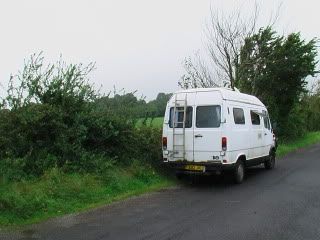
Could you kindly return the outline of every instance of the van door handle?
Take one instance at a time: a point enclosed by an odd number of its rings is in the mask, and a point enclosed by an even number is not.
[[[202,137],[204,137],[200,134],[198,134],[194,136],[196,137],[194,138]]]
[[[264,133],[265,137],[267,134],[268,133]]]

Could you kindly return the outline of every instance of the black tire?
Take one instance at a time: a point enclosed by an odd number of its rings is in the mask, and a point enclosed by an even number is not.
[[[274,169],[275,167],[275,158],[276,156],[274,151],[271,151],[269,155],[267,160],[264,163],[265,169],[270,170]]]
[[[243,161],[242,160],[238,160],[238,161],[234,170],[234,182],[237,184],[241,184],[243,181],[245,177],[245,166]]]

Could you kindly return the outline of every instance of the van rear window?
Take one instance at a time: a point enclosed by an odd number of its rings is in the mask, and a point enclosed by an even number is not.
[[[170,110],[169,123],[169,127],[172,128],[173,128],[173,122],[175,122],[175,128],[183,128],[183,121],[184,111],[183,113],[184,107],[177,107],[176,109],[175,118],[173,117],[174,113],[174,107],[171,107]],[[187,107],[186,111],[185,128],[191,128],[192,126],[192,116],[193,108],[191,107]]]
[[[220,127],[221,119],[221,107],[216,105],[214,106],[198,106],[196,110],[196,127],[199,128],[216,128]]]

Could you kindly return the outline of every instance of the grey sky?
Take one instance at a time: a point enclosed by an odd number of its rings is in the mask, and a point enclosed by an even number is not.
[[[139,94],[144,94],[149,99],[154,98],[158,92],[172,92],[179,88],[177,83],[183,72],[181,64],[182,60],[196,51],[203,46],[205,23],[210,14],[210,7],[226,12],[231,11],[235,5],[241,5],[245,16],[249,14],[253,1],[192,0],[163,0],[159,1],[145,0],[108,0],[102,1],[87,0],[27,0],[0,0],[0,80],[1,84],[6,86],[10,73],[15,73],[23,66],[23,59],[35,52],[43,51],[47,61],[57,60],[62,53],[64,60],[75,63],[95,61],[97,68],[91,76],[92,81],[98,86],[103,85],[102,91],[106,92],[112,89],[114,85],[119,89],[124,88],[128,91],[137,90]],[[282,2],[281,17],[277,25],[278,31],[286,33],[297,31],[301,31],[303,37],[307,39],[320,36],[320,29],[317,25],[318,11],[320,7],[320,2],[315,0],[282,0],[260,1],[261,25],[266,23],[272,11]]]

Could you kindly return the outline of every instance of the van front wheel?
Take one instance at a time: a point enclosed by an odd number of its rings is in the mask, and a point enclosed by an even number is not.
[[[245,175],[245,167],[243,161],[241,161],[241,160],[237,162],[234,172],[234,179],[235,183],[239,184],[243,182]]]
[[[268,157],[268,158],[264,163],[265,169],[272,170],[270,169],[274,169],[275,165],[275,152],[273,151],[271,151]]]

